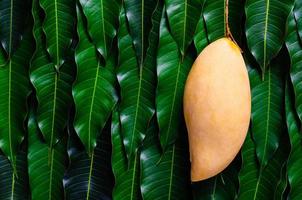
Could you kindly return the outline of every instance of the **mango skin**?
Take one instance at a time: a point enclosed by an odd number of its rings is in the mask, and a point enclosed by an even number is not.
[[[191,164],[191,179],[193,182],[207,179],[216,175],[225,169],[232,161],[240,150],[246,136],[249,126],[251,111],[251,94],[248,73],[239,47],[228,38],[221,38],[207,46],[200,54],[195,61],[188,76],[185,87],[184,96],[184,116],[188,132]]]

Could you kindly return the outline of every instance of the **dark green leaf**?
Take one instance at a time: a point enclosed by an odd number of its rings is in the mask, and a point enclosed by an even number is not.
[[[203,16],[206,24],[206,28],[208,36],[209,42],[213,42],[218,39],[223,37],[226,35],[225,10],[225,6],[226,0],[206,0],[204,4],[203,12]],[[241,29],[242,18],[243,12],[244,0],[229,0],[229,23],[231,31],[238,43],[240,41]]]
[[[166,150],[165,154],[162,155],[160,144],[159,144],[157,135],[158,131],[154,124],[156,123],[151,123],[150,127],[148,130],[146,140],[144,141],[144,145],[140,155],[141,169],[141,187],[142,195],[144,200],[155,200],[153,199],[161,200],[172,200],[176,199],[181,200],[187,200],[190,196],[190,186],[189,163],[188,154],[187,149],[185,144],[186,140],[180,140],[184,137],[179,137],[178,141],[174,144],[169,146]],[[186,134],[184,131],[182,134]]]
[[[107,200],[111,199],[111,195],[114,182],[113,181],[113,176],[111,168],[111,147],[110,130],[106,129],[101,135],[97,142],[97,145],[90,158],[87,154],[84,147],[78,139],[76,134],[71,134],[69,141],[69,149],[70,165],[64,179],[64,183],[66,195],[66,199],[76,199],[103,200]]]
[[[160,0],[124,0],[125,10],[126,16],[129,24],[129,28],[135,49],[136,54],[140,68],[143,65],[146,54],[147,49],[149,45],[149,41],[148,40],[152,25],[152,14],[155,8],[157,3]]]
[[[118,35],[119,59],[119,66],[117,74],[118,79],[121,89],[121,103],[119,107],[121,126],[121,134],[122,134],[127,156],[129,158],[135,154],[143,139],[149,122],[154,113],[154,105],[155,87],[156,83],[155,78],[155,61],[156,63],[155,57],[157,48],[159,23],[162,7],[159,1],[153,16],[151,33],[149,38],[150,42],[150,45],[147,52],[146,61],[144,64],[143,68],[139,69],[137,65],[134,48],[133,50],[131,37],[128,33],[124,14],[122,12],[120,23],[121,21],[120,31]]]
[[[200,0],[165,0],[165,4],[169,23],[172,35],[175,40],[183,57],[187,49],[193,38],[201,11],[202,5]]]
[[[27,111],[26,104],[27,97],[30,91],[30,87],[28,76],[28,72],[29,62],[32,55],[33,49],[31,31],[31,25],[27,23],[28,28],[21,43],[19,48],[16,51],[13,56],[6,65],[0,68],[0,89],[1,93],[0,100],[0,147],[5,155],[10,159],[14,169],[15,167],[15,157],[18,151],[19,151],[19,147],[24,138],[24,134],[25,130],[23,125]]]
[[[291,13],[288,19],[288,34],[286,40],[286,44],[289,54],[291,60],[290,75],[294,90],[295,98],[295,106],[300,120],[302,120],[302,85],[301,87],[302,76],[301,72],[302,68],[302,44],[299,38],[297,30],[297,22],[294,18],[293,13]]]
[[[113,38],[116,36],[118,25],[120,5],[120,0],[80,0],[81,6],[82,4],[83,11],[87,18],[88,24],[88,30],[91,36],[93,41],[97,48],[100,54],[106,59],[109,54],[111,47]]]
[[[157,72],[158,80],[156,94],[156,110],[160,133],[160,143],[164,150],[166,149],[169,144],[173,144],[177,136],[180,129],[180,123],[179,123],[182,118],[182,100],[184,88],[185,83],[187,75],[190,69],[193,62],[192,56],[188,54],[182,61],[182,57],[178,51],[177,44],[174,40],[169,32],[167,27],[165,15],[164,14],[161,21],[160,32],[160,37],[158,53],[157,58]]]
[[[290,141],[291,146],[291,150],[287,166],[288,175],[288,179],[290,187],[289,198],[290,199],[298,200],[302,198],[302,179],[301,172],[302,166],[302,148],[301,141],[302,137],[301,136],[301,124],[295,111],[294,102],[294,96],[292,86],[288,80],[286,92],[286,115],[287,125]]]
[[[201,15],[197,25],[196,31],[194,37],[194,42],[198,55],[209,43],[209,42],[207,34],[205,21],[203,15]]]
[[[134,200],[141,200],[140,183],[140,169],[139,158],[140,152],[136,150],[134,157],[128,162],[122,140],[122,136],[120,133],[121,129],[120,127],[119,116],[117,111],[113,112],[111,133],[112,137],[112,147],[113,145],[112,154],[112,165],[113,171],[115,178],[115,184],[113,192],[113,199]]]
[[[0,155],[0,199],[3,200],[29,200],[30,191],[28,187],[28,176],[27,171],[26,152],[24,151],[20,151],[16,157],[16,171],[14,174],[14,170],[12,167],[10,162],[4,155]]]
[[[295,0],[295,3],[293,11],[294,17],[297,24],[298,33],[300,38],[300,41],[302,41],[302,23],[301,19],[302,15],[302,1],[297,0],[296,2]]]
[[[269,69],[265,72],[265,79],[266,80],[262,81],[261,76],[256,68],[249,68],[249,76],[251,84],[252,92],[252,126],[253,138],[255,142],[257,156],[261,166],[265,167],[269,160],[273,156],[279,145],[280,137],[284,128],[284,123],[282,119],[282,115],[284,110],[284,104],[285,74],[284,70],[286,67],[281,60],[283,56],[281,56],[272,63]],[[251,63],[247,63],[248,66]]]
[[[72,101],[71,94],[71,87],[73,80],[73,70],[74,62],[70,57],[62,66],[60,72],[56,71],[54,64],[49,59],[46,51],[43,47],[43,38],[41,24],[39,17],[40,8],[37,0],[35,0],[33,6],[33,14],[35,22],[34,31],[34,35],[36,42],[36,51],[32,60],[30,70],[30,78],[32,83],[35,88],[38,102],[37,111],[37,122],[45,140],[51,148],[59,141],[63,134],[66,126],[70,105]]]
[[[39,131],[35,117],[32,111],[29,116],[28,125],[28,135],[29,133],[28,142],[29,143],[28,150],[28,170],[29,174],[30,186],[32,194],[32,199],[62,199],[64,195],[63,188],[63,183],[62,181],[64,174],[66,159],[66,149],[65,144],[62,139],[54,148],[50,150],[48,146],[42,139],[41,134]]]
[[[24,28],[26,28],[27,18],[29,16],[30,10],[29,12],[30,5],[31,5],[29,0],[1,0],[0,3],[0,40],[3,47],[6,52],[10,59],[11,58],[18,47],[22,38]]]
[[[292,8],[293,4],[293,0],[265,0],[267,1],[259,0],[247,0],[245,7],[246,19],[246,33],[247,41],[249,49],[257,61],[261,68],[263,74],[264,74],[272,58],[276,56],[280,50],[284,41],[286,20]]]
[[[46,38],[46,44],[47,50],[57,71],[65,61],[67,54],[68,56],[70,46],[72,41],[74,31],[75,17],[75,2],[72,0],[39,0],[40,4],[45,12],[45,18],[43,24],[43,28]]]
[[[242,160],[243,164],[239,176],[240,183],[239,192],[239,196],[238,200],[244,200],[251,199],[258,200],[270,199],[274,197],[274,193],[277,186],[281,178],[281,170],[283,166],[287,161],[288,149],[288,139],[285,137],[283,137],[283,143],[278,149],[266,167],[262,167],[258,165],[255,145],[249,132],[243,146],[242,153]]]
[[[89,40],[89,38],[85,31],[84,21],[84,15],[77,8],[78,20],[78,30],[79,40],[75,56],[77,67],[77,78],[73,86],[73,96],[75,103],[76,113],[74,123],[75,129],[86,149],[89,155],[91,155],[96,145],[98,137],[110,115],[118,99],[115,89],[116,79],[114,71],[115,63],[114,56],[109,57],[106,67],[101,66],[95,47]]]
[[[194,200],[232,200],[236,199],[238,184],[238,172],[236,166],[235,168],[235,163],[232,163],[229,167],[219,174],[214,177],[204,181],[193,183],[192,188]]]

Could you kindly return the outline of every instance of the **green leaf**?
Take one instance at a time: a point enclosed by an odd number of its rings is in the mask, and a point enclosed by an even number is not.
[[[140,152],[136,151],[133,159],[129,160],[129,164],[128,162],[123,144],[120,125],[119,116],[117,111],[113,112],[112,121],[111,133],[112,137],[112,147],[113,145],[112,154],[112,167],[115,178],[115,185],[113,191],[113,199],[133,200],[137,200],[141,199],[140,184],[140,162],[139,158]]]
[[[137,58],[137,61],[141,69],[145,59],[146,54],[149,44],[148,38],[152,27],[152,15],[159,0],[124,0],[125,12],[128,21],[130,34],[132,38]]]
[[[232,200],[236,199],[237,192],[238,188],[238,172],[235,161],[229,167],[219,174],[212,178],[208,179],[204,181],[197,182],[192,184],[192,189],[194,200],[208,200]]]
[[[286,191],[288,182],[287,175],[287,164],[288,163],[284,162],[281,168],[281,173],[280,178],[275,189],[274,198],[274,200],[283,200],[287,198],[287,194]]]
[[[187,49],[193,38],[201,11],[202,5],[200,0],[165,0],[165,4],[170,28],[171,29],[171,33],[179,48],[183,57],[185,54]]]
[[[289,81],[288,82],[286,92],[286,114],[287,126],[290,140],[291,150],[288,161],[287,167],[288,179],[290,187],[289,199],[297,199],[297,200],[302,198],[302,192],[301,194],[302,186],[302,178],[301,174],[302,160],[301,154],[302,156],[301,135],[301,124],[295,110],[294,103],[294,98],[293,89]]]
[[[0,98],[0,147],[5,155],[8,157],[12,164],[14,169],[16,164],[16,155],[19,150],[19,147],[24,138],[24,134],[25,130],[23,125],[27,111],[26,103],[27,97],[30,91],[30,86],[28,77],[28,73],[29,61],[32,55],[33,49],[31,31],[32,26],[29,24],[27,24],[28,27],[20,46],[16,51],[13,56],[6,65],[0,68],[0,89],[1,93]]]
[[[114,71],[115,63],[114,55],[110,56],[105,68],[103,67],[99,60],[98,55],[94,46],[89,40],[84,24],[84,15],[77,8],[78,20],[78,30],[79,40],[75,55],[77,66],[77,78],[73,86],[73,96],[75,103],[76,113],[74,121],[74,126],[77,133],[85,147],[86,151],[91,155],[97,143],[97,138],[104,127],[118,99],[117,94],[115,90],[115,86],[117,82]]]
[[[64,174],[66,159],[66,149],[65,145],[64,140],[60,141],[51,151],[47,144],[43,141],[33,112],[31,112],[29,116],[28,125],[28,144],[28,169],[32,199],[61,199],[64,197],[63,186],[62,181]]]
[[[159,23],[162,9],[162,5],[158,2],[152,21],[152,28],[150,32],[150,45],[148,49],[146,58],[143,68],[138,68],[135,53],[132,44],[132,40],[127,30],[127,26],[124,13],[122,13],[120,17],[120,31],[118,35],[119,61],[119,67],[117,72],[117,76],[121,90],[121,103],[119,107],[121,126],[121,133],[123,137],[123,142],[125,146],[126,154],[129,159],[135,154],[143,139],[149,123],[154,113],[154,104],[156,80],[155,68],[156,66],[155,62],[158,39]]]
[[[276,56],[280,50],[284,41],[286,20],[292,8],[293,4],[293,0],[285,0],[281,1],[277,0],[247,0],[245,7],[246,19],[246,34],[248,47],[260,66],[263,74],[264,79],[264,74],[272,58]]]
[[[32,59],[30,70],[30,79],[35,89],[38,102],[37,111],[37,122],[45,140],[51,148],[60,140],[64,133],[64,129],[66,126],[68,115],[72,100],[71,93],[71,89],[73,78],[74,61],[70,58],[62,65],[60,72],[56,71],[54,64],[49,60],[48,55],[42,43],[43,39],[41,24],[39,17],[40,8],[37,0],[35,0],[33,4],[33,14],[35,23],[34,30],[34,35],[36,43],[36,51]]]
[[[114,183],[113,176],[111,166],[111,138],[109,126],[101,135],[97,141],[97,145],[90,158],[85,150],[84,146],[80,142],[75,133],[72,133],[69,138],[69,151],[70,164],[68,170],[65,175],[64,180],[64,184],[66,196],[66,199],[73,199],[100,200],[98,199],[107,200],[111,199],[112,190]]]
[[[116,35],[118,25],[120,6],[120,0],[114,0],[110,1],[106,0],[80,0],[81,6],[82,4],[83,11],[86,16],[88,23],[88,27],[87,29],[90,34],[93,41],[97,49],[102,56],[107,60],[110,51],[113,39]]]
[[[9,58],[11,58],[18,47],[22,38],[24,30],[26,27],[27,19],[29,15],[30,1],[26,0],[1,0],[0,3],[0,39],[2,46]]]
[[[164,151],[167,147],[167,146],[174,143],[180,130],[181,121],[182,117],[182,103],[184,87],[186,79],[193,62],[192,56],[188,54],[182,61],[182,57],[178,51],[177,44],[174,40],[169,32],[167,27],[165,15],[164,14],[161,21],[160,30],[160,38],[157,59],[157,74],[158,80],[156,94],[156,110],[160,133],[160,143]]]
[[[17,156],[16,157],[16,171],[14,174],[14,170],[11,165],[9,160],[3,155],[0,155],[0,199],[3,200],[29,200],[30,191],[28,187],[28,176],[27,171],[26,152],[22,150],[23,151],[19,151]]]
[[[206,26],[205,21],[203,15],[201,15],[198,22],[196,30],[194,37],[194,44],[197,50],[198,55],[209,43],[208,37],[207,34]]]
[[[286,45],[291,61],[290,74],[291,80],[293,84],[295,99],[295,106],[300,120],[302,120],[302,95],[301,97],[302,89],[301,83],[302,79],[302,75],[301,73],[302,67],[302,62],[301,58],[302,54],[302,44],[299,38],[297,27],[297,22],[294,17],[293,13],[291,13],[288,19],[288,34],[286,38]]]
[[[69,50],[72,40],[74,31],[75,17],[75,2],[72,0],[39,0],[40,4],[45,12],[45,18],[43,24],[43,28],[46,38],[46,44],[47,50],[57,71],[65,61],[66,58],[69,54]]]
[[[302,21],[300,20],[302,16],[302,1],[295,1],[293,12],[295,20],[297,24],[297,25],[296,29],[297,28],[300,39],[302,42]]]
[[[186,144],[187,140],[180,140],[184,137],[180,137],[175,144],[169,146],[166,150],[165,154],[162,155],[161,148],[158,139],[157,135],[158,131],[155,125],[154,121],[152,121],[147,133],[147,137],[146,138],[140,155],[141,169],[141,187],[142,195],[144,200],[155,200],[153,199],[171,200],[176,199],[181,200],[185,200],[189,198],[191,192],[190,183],[189,164],[188,153]],[[181,133],[186,134],[185,131]]]
[[[278,149],[266,167],[262,167],[258,165],[255,145],[253,141],[251,135],[250,131],[247,136],[244,144],[242,150],[242,167],[239,174],[239,195],[238,200],[242,200],[251,199],[257,200],[270,199],[274,197],[275,189],[278,185],[279,182],[282,177],[280,176],[283,165],[287,162],[288,148],[288,140],[287,136],[283,138],[283,143]]]
[[[209,41],[213,42],[218,39],[224,37],[226,34],[225,11],[225,6],[226,0],[206,0],[204,4],[203,11],[203,16],[206,24],[206,28]],[[233,35],[237,42],[241,41],[240,40],[241,32],[241,28],[243,12],[244,0],[229,0],[229,21],[230,29]]]
[[[279,145],[280,137],[284,129],[284,124],[283,120],[282,115],[284,111],[284,100],[285,78],[285,74],[284,69],[287,65],[283,65],[282,59],[282,55],[277,59],[273,61],[270,67],[272,69],[268,69],[265,74],[265,79],[266,80],[262,81],[261,76],[256,68],[249,68],[249,76],[251,84],[252,96],[252,111],[251,115],[252,119],[252,126],[253,138],[255,142],[257,156],[260,163],[261,167],[265,167],[274,154],[277,149]],[[247,63],[248,66],[252,63]]]

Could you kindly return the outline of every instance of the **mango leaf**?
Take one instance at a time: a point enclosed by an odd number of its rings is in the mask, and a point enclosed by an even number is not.
[[[302,44],[300,40],[299,41],[299,36],[297,30],[297,22],[294,18],[294,17],[293,13],[291,13],[288,19],[288,34],[286,38],[286,45],[291,61],[290,74],[291,80],[293,84],[295,99],[295,106],[300,120],[302,120],[302,98],[301,94],[302,92],[302,88],[301,84],[302,78],[301,72],[302,68],[302,62],[301,58],[302,54]]]
[[[118,25],[120,6],[120,0],[114,0],[110,1],[106,0],[80,0],[83,10],[88,22],[88,27],[87,29],[90,34],[93,41],[96,47],[99,52],[106,60],[109,54],[111,47],[113,39],[116,35]]]
[[[89,40],[84,23],[84,16],[78,7],[77,11],[78,19],[78,30],[79,40],[75,55],[77,66],[77,78],[73,86],[72,92],[75,103],[76,112],[74,122],[74,127],[84,146],[88,154],[91,155],[96,145],[98,137],[110,115],[118,99],[117,94],[115,90],[115,86],[117,82],[114,71],[115,63],[114,54],[110,57],[105,67],[103,67],[99,60],[98,55],[94,46]]]
[[[149,36],[152,26],[152,14],[154,11],[159,0],[123,0],[124,4],[126,16],[128,21],[130,34],[132,38],[137,58],[137,61],[140,67],[140,71],[142,70],[142,66],[144,62],[146,54],[149,44],[149,39],[148,41]]]
[[[33,1],[33,14],[35,23],[34,28],[34,36],[36,43],[36,51],[31,61],[30,74],[30,79],[35,89],[38,102],[37,109],[37,119],[38,125],[48,145],[52,148],[60,139],[63,135],[66,126],[70,105],[72,101],[71,94],[71,87],[73,80],[73,60],[70,58],[64,63],[59,72],[55,70],[54,64],[49,60],[48,55],[43,45],[42,23],[39,18],[39,13],[41,9],[37,0]]]
[[[262,167],[258,165],[255,145],[253,141],[251,135],[250,131],[247,136],[244,144],[242,150],[242,167],[239,174],[239,193],[238,200],[254,199],[255,200],[272,199],[275,195],[275,189],[278,185],[281,178],[282,180],[281,171],[283,166],[286,162],[289,149],[288,140],[287,136],[283,138],[283,143],[278,149],[271,160],[269,162],[266,167]]]
[[[63,185],[62,181],[64,174],[66,159],[66,149],[64,140],[61,141],[50,151],[48,145],[42,140],[42,136],[40,132],[33,112],[30,112],[28,122],[28,157],[27,155],[28,162],[28,169],[31,192],[32,199],[62,199],[64,196]],[[51,156],[49,158],[49,151]]]
[[[298,33],[301,41],[302,41],[302,21],[300,20],[302,16],[302,1],[295,1],[293,12],[295,20],[297,24]]]
[[[295,111],[294,103],[294,99],[293,88],[288,80],[286,91],[286,114],[287,126],[290,140],[291,150],[288,161],[287,167],[288,175],[288,179],[290,187],[289,197],[287,198],[297,200],[302,198],[302,192],[301,194],[302,186],[301,170],[302,164],[302,151],[301,138],[302,140],[301,133],[301,124],[297,115]]]
[[[186,51],[193,38],[201,11],[202,7],[200,0],[165,0],[165,4],[170,28],[171,29],[171,33],[178,46],[183,57],[184,57]]]
[[[69,48],[71,44],[73,36],[74,31],[75,17],[75,2],[72,0],[39,0],[40,4],[45,12],[45,18],[43,22],[43,28],[46,38],[46,44],[47,50],[57,71],[65,61],[65,59],[69,52]]]
[[[261,167],[265,167],[274,154],[277,149],[279,145],[280,138],[284,129],[284,123],[282,117],[284,110],[284,98],[285,80],[284,76],[285,74],[284,69],[286,66],[282,60],[282,54],[275,61],[271,63],[271,69],[268,69],[265,74],[265,79],[266,80],[262,81],[261,76],[257,69],[249,67],[249,76],[251,84],[252,96],[252,111],[251,115],[252,119],[252,128],[253,138],[255,142],[257,156],[260,163]],[[253,63],[247,63],[248,66]],[[257,66],[254,63],[253,66]]]
[[[237,195],[238,185],[238,162],[236,158],[224,171],[214,177],[211,178],[203,181],[197,182],[192,183],[192,187],[193,197],[194,200],[211,200],[215,199],[232,200],[236,199]]]
[[[281,168],[281,172],[280,178],[275,189],[274,196],[274,200],[283,200],[287,198],[288,194],[286,189],[287,189],[288,182],[287,171],[287,164],[288,163],[284,162]]]
[[[203,16],[206,24],[206,28],[209,41],[213,42],[218,39],[224,37],[226,34],[225,11],[225,6],[226,0],[206,0],[204,4],[203,11]],[[229,0],[229,21],[230,29],[234,37],[239,44],[241,33],[241,28],[243,12],[244,0]]]
[[[111,166],[111,140],[110,129],[106,128],[97,141],[97,145],[90,157],[87,154],[84,147],[79,139],[75,133],[71,132],[69,138],[68,151],[70,160],[70,164],[64,178],[64,184],[66,196],[66,199],[82,199],[97,200],[101,199],[104,200],[108,200],[112,199],[111,197],[114,181]]]
[[[28,77],[28,73],[29,61],[32,55],[33,51],[32,39],[31,32],[32,26],[29,24],[27,24],[28,27],[19,48],[16,51],[13,56],[6,65],[0,68],[0,89],[1,93],[0,98],[0,147],[5,155],[9,158],[14,169],[16,169],[16,155],[19,150],[19,147],[24,138],[24,134],[25,130],[23,125],[27,111],[26,103],[27,97],[30,91],[30,86]]]
[[[10,58],[14,55],[13,54],[17,49],[21,41],[24,30],[26,27],[27,19],[29,15],[30,1],[28,0],[1,0],[0,3],[0,39],[2,46],[9,58]]]
[[[246,33],[248,47],[250,51],[257,61],[261,68],[263,79],[266,70],[272,58],[276,56],[281,49],[282,45],[284,41],[286,20],[292,8],[293,4],[293,0],[285,0],[281,1],[277,0],[247,0],[245,5],[246,23],[245,31]]]
[[[14,170],[9,160],[5,156],[1,154],[0,157],[0,199],[7,200],[29,200],[30,191],[28,187],[28,176],[27,171],[26,152],[22,150],[23,151],[19,151],[17,156],[16,157],[16,171],[14,174]]]
[[[160,26],[160,37],[158,53],[157,58],[157,74],[158,80],[156,92],[156,112],[159,126],[160,142],[164,152],[167,146],[174,143],[176,139],[179,132],[181,123],[179,123],[182,118],[182,102],[184,87],[187,75],[190,69],[193,62],[192,56],[188,54],[183,60],[178,50],[177,45],[173,38],[169,32],[167,26],[165,15],[163,14]]]
[[[121,126],[121,133],[123,138],[123,142],[125,146],[126,154],[129,159],[135,154],[143,139],[149,122],[154,113],[154,109],[155,87],[156,83],[155,78],[155,72],[156,62],[155,58],[157,48],[159,27],[159,22],[162,10],[162,6],[160,2],[158,2],[152,20],[152,28],[150,32],[150,38],[149,36],[150,45],[148,49],[146,59],[143,68],[139,69],[136,61],[135,52],[132,45],[132,41],[130,35],[128,34],[125,16],[122,11],[120,18],[120,31],[118,35],[119,59],[119,67],[117,71],[117,76],[121,90],[121,103],[119,107]]]
[[[203,15],[201,15],[198,22],[196,30],[194,37],[194,44],[198,54],[209,44],[209,42],[207,34],[206,26],[205,21]]]
[[[175,144],[169,146],[166,150],[165,154],[162,155],[161,148],[158,139],[158,130],[155,125],[155,121],[152,121],[147,133],[140,156],[141,168],[141,186],[142,195],[144,200],[150,200],[157,199],[170,200],[174,199],[185,200],[189,198],[191,193],[189,168],[190,168],[188,156],[187,145],[187,140],[182,140],[183,136],[178,139]],[[184,131],[181,133],[186,134]]]
[[[140,184],[140,162],[139,158],[140,152],[136,151],[134,158],[128,161],[126,155],[122,140],[121,130],[118,112],[114,110],[112,118],[111,136],[112,134],[112,167],[115,179],[115,183],[113,191],[113,199],[133,200],[137,200],[141,199]]]

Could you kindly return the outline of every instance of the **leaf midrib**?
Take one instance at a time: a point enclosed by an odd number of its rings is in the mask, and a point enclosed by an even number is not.
[[[270,0],[266,0],[266,9],[265,22],[264,37],[264,54],[263,69],[263,78],[264,76],[264,75],[266,67],[267,47],[266,48],[267,44],[267,37],[268,21],[269,10],[270,4]]]
[[[55,7],[55,19],[56,35],[56,54],[57,52],[56,56],[57,62],[56,65],[58,70],[59,66],[59,37],[58,18],[57,2],[57,0],[54,1]]]
[[[185,52],[184,54],[185,50],[185,47],[186,35],[187,19],[187,7],[188,5],[187,0],[185,0],[184,3],[185,7],[184,16],[185,21],[184,19],[183,34],[183,35],[182,39],[183,37],[182,51],[183,51],[182,53],[184,56]]]
[[[50,172],[49,187],[49,198],[47,199],[51,200],[52,198],[52,187],[53,173],[53,169],[54,153],[54,149],[51,149],[51,153],[50,164]]]
[[[171,128],[172,121],[172,117],[175,104],[176,95],[178,87],[179,78],[181,65],[181,61],[180,60],[178,66],[177,71],[177,75],[176,80],[174,85],[175,85],[174,91],[173,94],[173,98],[172,102],[171,111],[169,115],[169,120],[167,132],[166,137],[166,143],[167,145],[169,133]]]
[[[131,187],[131,191],[130,196],[131,200],[133,200],[134,190],[135,179],[136,173],[136,169],[137,155],[139,153],[135,153],[134,163],[133,166],[134,166],[133,169],[132,179],[130,180],[132,180]]]
[[[50,148],[53,148],[53,143],[54,131],[55,117],[56,113],[56,109],[57,93],[57,85],[58,79],[58,75],[56,72],[55,77],[54,93],[53,101],[52,114],[52,120],[51,133]]]
[[[171,200],[172,187],[173,179],[174,167],[175,151],[175,144],[173,145],[172,154],[171,162],[170,173],[170,178],[169,187],[169,191],[168,200]]]
[[[12,31],[13,21],[12,23],[13,19],[13,14],[14,0],[9,1],[11,2],[11,6],[10,9],[11,7],[10,14],[10,31],[9,46],[9,53],[8,51],[9,57],[11,57],[12,43]]]
[[[92,116],[94,105],[94,101],[96,92],[96,88],[98,83],[99,69],[100,67],[98,62],[97,68],[94,84],[92,96],[92,100],[91,101],[89,113],[88,126],[88,132],[89,130],[88,139],[88,151],[90,155],[91,147],[91,124]]]
[[[91,181],[92,173],[93,166],[94,160],[94,153],[92,152],[90,163],[89,174],[88,180],[88,184],[86,196],[86,200],[89,200],[90,194]]]
[[[106,58],[107,54],[107,48],[106,39],[105,30],[105,26],[104,11],[103,0],[100,0],[101,6],[101,15],[102,21],[101,19],[102,23],[102,27],[103,31],[102,30],[103,35],[104,45],[104,53]]]

